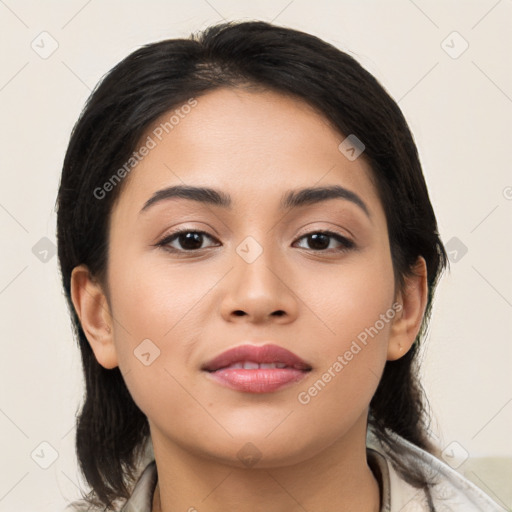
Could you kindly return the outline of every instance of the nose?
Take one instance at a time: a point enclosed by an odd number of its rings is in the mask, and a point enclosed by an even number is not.
[[[255,261],[249,262],[235,253],[234,258],[234,267],[228,275],[224,283],[224,294],[221,301],[221,314],[227,322],[249,322],[257,324],[263,324],[274,322],[282,324],[291,322],[296,318],[298,311],[298,297],[293,289],[293,277],[290,272],[285,271],[283,257],[272,256],[271,251],[265,249]]]

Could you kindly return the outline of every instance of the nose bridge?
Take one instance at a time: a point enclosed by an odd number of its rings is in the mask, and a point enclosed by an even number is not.
[[[278,252],[271,242],[272,236],[267,234],[264,241],[262,236],[258,236],[258,240],[253,236],[247,236],[236,248],[234,259],[235,271],[238,286],[245,288],[247,293],[254,297],[271,294],[274,296],[278,293],[282,284],[276,275],[276,262],[279,257]]]
[[[287,285],[287,279],[283,270],[284,255],[279,254],[279,249],[271,243],[272,233],[255,238],[259,235],[246,237],[235,249],[233,256],[233,268],[227,289],[222,304],[222,311],[224,315],[230,316],[234,315],[239,316],[241,311],[255,320],[265,319],[271,315],[285,316],[295,316],[297,306],[294,295]]]

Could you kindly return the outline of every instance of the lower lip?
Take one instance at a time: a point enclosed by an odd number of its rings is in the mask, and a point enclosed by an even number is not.
[[[238,391],[253,393],[266,393],[275,391],[289,384],[297,382],[301,380],[306,376],[308,372],[291,368],[287,369],[223,369],[212,372],[207,372],[213,379],[222,385]]]

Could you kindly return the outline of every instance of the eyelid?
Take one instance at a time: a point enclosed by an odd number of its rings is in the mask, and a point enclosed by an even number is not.
[[[186,233],[195,233],[200,234],[212,240],[218,241],[214,236],[207,232],[199,229],[189,228],[181,228],[177,230],[169,233],[165,235],[154,245],[157,246],[163,247],[167,246],[170,242],[181,234]],[[201,249],[194,251],[187,251],[176,249],[174,249],[178,252],[182,252],[183,253],[187,252],[191,253],[200,251]]]

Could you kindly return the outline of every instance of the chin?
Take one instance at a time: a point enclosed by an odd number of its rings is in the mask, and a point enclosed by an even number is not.
[[[285,467],[305,462],[321,452],[331,444],[320,434],[315,438],[296,438],[297,428],[292,432],[284,429],[280,436],[274,432],[269,435],[270,430],[260,431],[253,430],[234,433],[232,428],[233,438],[223,436],[216,439],[211,437],[208,438],[208,444],[203,446],[205,439],[203,439],[194,446],[194,450],[199,450],[205,457],[229,466],[248,469],[252,468],[259,469]]]

